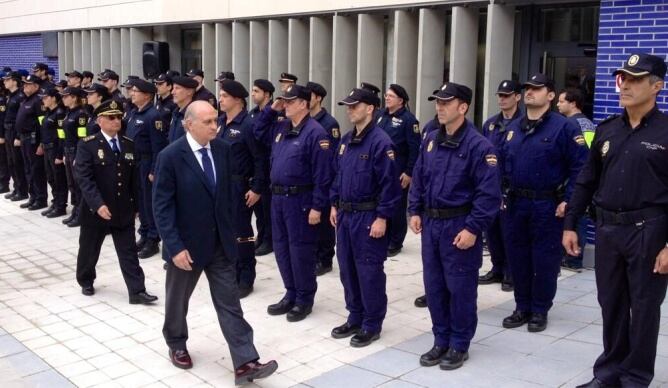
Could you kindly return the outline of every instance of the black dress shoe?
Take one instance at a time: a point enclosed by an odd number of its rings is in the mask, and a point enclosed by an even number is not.
[[[159,299],[157,298],[159,297],[148,294],[145,290],[136,294],[132,295],[129,296],[129,303],[132,304],[146,304],[144,305],[151,304]]]
[[[17,194],[11,198],[11,201],[14,202],[21,201],[29,198],[30,197],[26,194]]]
[[[423,308],[427,307],[427,304],[426,295],[422,295],[414,300],[414,304],[416,307]]]
[[[441,361],[439,367],[443,370],[452,370],[460,368],[463,364],[469,357],[468,352],[459,352],[452,348],[451,347]]]
[[[242,299],[248,296],[253,291],[253,287],[252,285],[248,286],[244,285],[239,285],[239,298]]]
[[[143,259],[149,258],[153,256],[158,253],[159,253],[159,249],[158,242],[154,240],[150,239],[147,239],[146,242],[142,248],[138,253],[138,258]]]
[[[351,347],[364,347],[370,344],[374,341],[380,338],[380,333],[373,333],[363,329],[356,334],[351,338],[350,343]]]
[[[505,328],[516,328],[521,326],[528,322],[530,318],[530,313],[518,311],[514,311],[512,315],[505,318],[503,320],[502,326]]]
[[[316,276],[320,276],[332,271],[332,265],[326,266],[319,262],[316,265]]]
[[[541,332],[545,330],[547,326],[548,321],[547,314],[536,313],[532,313],[530,319],[528,323],[528,332]]]
[[[273,247],[269,244],[263,244],[259,246],[259,247],[255,249],[255,256],[263,256],[269,254],[273,252]]]
[[[136,245],[137,251],[140,251],[144,246],[146,242],[146,237],[142,236],[141,236],[139,240],[136,241]]]
[[[433,346],[428,352],[421,355],[420,360],[420,365],[429,367],[430,366],[434,366],[440,363],[443,358],[448,352],[448,348],[437,346]]]
[[[285,297],[276,303],[268,306],[267,311],[269,315],[280,315],[285,314],[293,308],[294,302],[290,301]]]
[[[490,271],[485,274],[486,275],[479,276],[478,280],[478,284],[485,285],[487,284],[500,283],[503,281],[503,274],[492,272],[494,271]]]
[[[54,210],[54,205],[52,204],[45,210],[40,213],[42,216],[46,216],[46,215]]]
[[[347,322],[342,325],[334,328],[333,328],[331,332],[331,336],[336,339],[340,339],[349,337],[349,336],[357,334],[361,328],[359,325],[351,325]]]
[[[245,364],[235,370],[235,385],[242,385],[258,379],[265,378],[273,374],[277,370],[278,366],[277,361],[272,360],[264,364],[261,363],[256,360]]]
[[[608,384],[596,378],[593,378],[592,380],[587,383],[580,385],[576,386],[576,388],[615,388],[620,387],[622,386],[618,384],[616,385]]]
[[[28,210],[32,211],[37,210],[43,209],[47,207],[49,205],[45,202],[35,202],[30,206],[29,205]]]
[[[91,296],[95,294],[95,290],[93,286],[85,286],[87,287],[82,287],[82,294],[87,296]]]
[[[180,349],[176,350],[169,349],[169,355],[170,359],[173,365],[181,369],[190,369],[193,365],[192,360],[187,350]]]
[[[45,216],[48,218],[54,218],[63,216],[67,214],[66,210],[63,208],[59,209],[54,209]]]
[[[287,313],[286,317],[288,322],[295,322],[300,321],[306,318],[312,311],[312,305],[294,305]]]
[[[9,193],[4,196],[4,198],[9,199],[10,199],[16,195],[17,195],[17,192],[15,191],[13,191]]]
[[[402,248],[401,246],[397,247],[392,247],[388,248],[387,255],[387,257],[393,257],[397,255],[401,252]]]
[[[75,215],[74,210],[70,215],[70,216],[62,220],[61,222],[66,225],[74,219]]]
[[[25,209],[27,209],[31,207],[35,204],[35,202],[34,200],[30,200],[21,204],[20,203],[20,208]]]
[[[81,225],[78,217],[76,217],[71,220],[71,221],[66,224],[69,227],[78,227]]]
[[[501,290],[505,292],[510,292],[514,290],[514,285],[513,281],[511,277],[507,275],[504,275],[504,277],[501,283]]]

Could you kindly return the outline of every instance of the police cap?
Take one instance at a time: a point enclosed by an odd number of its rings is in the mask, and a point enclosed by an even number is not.
[[[101,96],[103,100],[105,100],[111,97],[111,96],[108,90],[104,85],[98,83],[94,83],[83,90],[87,93],[96,93]]]
[[[523,88],[531,87],[538,88],[546,87],[550,91],[554,91],[555,89],[554,81],[544,74],[540,73],[536,73],[529,78],[523,85]]]
[[[44,70],[48,70],[48,65],[44,63],[38,62],[32,66],[32,70],[35,71]]]
[[[197,81],[191,78],[182,76],[177,76],[172,78],[173,84],[192,89],[196,89],[199,85]]]
[[[70,95],[77,97],[85,97],[86,93],[80,88],[76,87],[65,87],[62,92],[60,92],[61,96],[65,96]]]
[[[625,73],[636,77],[640,77],[648,75],[654,75],[664,79],[667,71],[667,66],[663,58],[653,55],[642,53],[632,54],[626,62],[625,60],[623,67],[617,69],[613,72],[613,76],[620,73]]]
[[[65,73],[65,76],[69,78],[72,77],[77,77],[75,78],[83,79],[83,76],[79,71],[75,70],[67,73]]]
[[[279,82],[285,82],[296,83],[298,79],[298,77],[292,74],[286,72],[282,72],[280,77],[279,80]]]
[[[311,91],[312,92],[318,96],[322,97],[323,99],[326,97],[327,93],[326,89],[321,84],[314,82],[309,81],[308,83],[307,81],[306,87],[310,89]]]
[[[299,98],[306,101],[310,101],[311,95],[311,91],[304,86],[296,84],[289,86],[282,96],[277,97],[277,99],[292,100]]]
[[[275,89],[273,85],[269,80],[263,79],[256,79],[253,84],[256,88],[257,87],[265,92],[272,94],[274,93]]]
[[[118,81],[120,79],[119,78],[118,74],[114,71],[109,69],[105,69],[104,71],[99,74],[98,75],[98,80],[101,81],[105,81],[109,80],[109,79]]]
[[[359,88],[354,88],[344,99],[338,102],[338,105],[354,105],[358,103],[364,103],[375,106],[379,105],[380,101],[379,97],[371,91],[367,89]]]
[[[506,95],[517,94],[521,93],[522,86],[517,81],[513,80],[502,80],[498,87],[496,94]]]
[[[194,69],[191,69],[185,74],[189,77],[199,76],[203,78],[204,76],[204,72],[202,71],[204,70],[192,68]]]
[[[94,74],[90,71],[86,70],[81,73],[84,79],[85,78],[91,78],[91,80],[94,76]]]
[[[444,101],[448,101],[456,98],[470,105],[472,98],[472,90],[468,87],[464,85],[458,84],[453,82],[449,82],[442,85],[438,91],[428,98],[429,101],[437,100]]]
[[[248,92],[242,84],[237,81],[230,79],[224,79],[220,84],[222,90],[233,97],[243,99],[248,97]]]
[[[221,71],[218,75],[216,79],[216,81],[221,82],[225,80],[235,80],[235,76],[233,72],[229,71]]]
[[[154,94],[158,91],[157,90],[156,86],[152,83],[142,79],[136,78],[138,79],[135,79],[129,80],[131,86],[135,87],[138,91],[145,93]]]
[[[123,108],[122,104],[118,102],[113,99],[108,100],[103,102],[93,111],[96,116],[112,116],[123,115]]]
[[[409,101],[409,96],[405,89],[400,85],[396,84],[390,84],[388,88],[390,90],[394,92],[399,98],[403,99],[405,103]]]

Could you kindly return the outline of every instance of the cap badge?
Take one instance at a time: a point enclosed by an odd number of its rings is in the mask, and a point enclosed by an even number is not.
[[[447,88],[447,84],[443,84],[443,87],[442,85],[441,90],[445,90]]]
[[[117,101],[112,100],[112,101],[109,106],[112,109],[117,109],[118,107],[117,103],[115,102]]]
[[[503,87],[507,87],[508,85],[507,81],[506,83],[505,81],[503,84]]]
[[[639,59],[639,56],[637,55],[633,55],[629,58],[628,63],[629,66],[634,66],[638,63]]]

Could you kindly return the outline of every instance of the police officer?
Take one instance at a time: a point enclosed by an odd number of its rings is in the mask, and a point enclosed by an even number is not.
[[[387,308],[386,279],[383,266],[387,256],[388,238],[387,233],[387,221],[393,214],[400,200],[401,194],[393,144],[389,136],[373,122],[373,114],[378,98],[371,92],[361,89],[353,89],[351,93],[338,104],[346,106],[348,116],[354,128],[344,136],[337,150],[336,163],[337,174],[330,191],[331,207],[330,225],[337,227],[337,254],[346,305],[349,314],[345,323],[333,329],[331,335],[335,338],[344,338],[354,335],[349,343],[354,347],[364,347],[379,338]]]
[[[197,100],[208,101],[214,108],[218,109],[218,104],[215,95],[210,91],[203,85],[204,73],[201,69],[191,69],[185,74],[190,77],[196,81],[198,85],[193,96],[193,101],[199,101]]]
[[[168,123],[170,122],[174,111],[178,106],[174,102],[172,94],[173,82],[171,76],[167,75],[167,73],[162,73],[153,81],[156,87],[157,93],[155,106],[164,121]]]
[[[55,84],[55,88],[58,92],[62,92],[67,86],[67,81],[65,80],[61,80],[56,83]]]
[[[23,92],[26,97],[22,102],[17,113],[15,127],[24,162],[24,172],[28,185],[29,200],[19,206],[31,210],[39,210],[47,207],[47,184],[43,158],[44,150],[40,146],[40,126],[44,117],[45,108],[42,106],[41,99],[38,94],[40,78],[32,74],[26,78],[23,84]]]
[[[287,88],[281,97],[261,112],[254,122],[254,135],[266,146],[271,148],[272,219],[273,244],[278,265],[286,291],[285,295],[279,302],[268,307],[268,314],[273,315],[287,314],[287,320],[293,322],[304,319],[311,311],[317,286],[315,270],[316,260],[317,228],[325,207],[329,205],[328,195],[332,177],[332,155],[331,144],[326,132],[318,122],[309,115],[310,90],[300,85],[295,84]],[[278,112],[285,109],[286,120],[277,121]]]
[[[117,136],[121,128],[122,106],[112,99],[100,105],[95,111],[101,132],[84,138],[79,147],[76,158],[76,171],[83,198],[81,213],[82,226],[80,230],[76,277],[84,295],[90,296],[96,293],[93,284],[96,277],[95,269],[106,234],[112,234],[122,274],[128,289],[130,304],[151,304],[159,298],[147,293],[144,283],[144,274],[139,264],[135,246],[134,221],[138,206],[138,178],[133,143],[129,138]]]
[[[103,84],[94,83],[84,90],[86,93],[86,100],[88,108],[88,121],[86,125],[87,133],[90,135],[95,134],[100,131],[94,111],[103,102],[111,98],[111,96],[107,88]]]
[[[241,83],[230,79],[220,82],[221,88],[219,96],[220,110],[225,113],[219,117],[219,136],[231,145],[232,159],[232,187],[235,203],[233,207],[238,254],[237,263],[237,281],[239,288],[240,297],[244,298],[252,292],[256,274],[255,269],[256,261],[254,252],[255,248],[255,239],[251,222],[253,206],[257,204],[268,185],[266,173],[268,169],[269,160],[266,148],[256,140],[253,133],[252,120],[247,112],[245,100],[248,96],[248,92]]]
[[[80,226],[79,217],[80,211],[79,206],[81,202],[81,193],[76,175],[74,172],[73,164],[77,151],[77,147],[79,140],[87,137],[87,130],[86,125],[88,121],[88,116],[83,106],[82,100],[85,96],[85,92],[81,88],[67,87],[61,93],[63,104],[66,109],[66,116],[63,121],[63,129],[64,133],[63,146],[63,159],[65,163],[65,167],[67,182],[71,197],[71,203],[73,207],[71,216],[61,221],[69,227],[76,227]]]
[[[127,121],[132,112],[138,108],[132,101],[132,95],[134,90],[132,82],[139,79],[139,77],[134,75],[129,75],[127,79],[125,80],[121,86],[123,88],[124,100],[123,106],[125,114],[124,119],[124,123],[127,123]]]
[[[14,193],[10,193],[10,187],[9,183],[11,175],[9,169],[7,155],[7,150],[5,145],[4,130],[4,119],[6,111],[7,101],[7,91],[4,85],[4,81],[0,81],[0,194],[6,193],[5,198],[11,197]],[[0,79],[4,78],[5,74],[4,72],[0,71]]]
[[[136,245],[139,250],[138,257],[142,259],[151,257],[159,252],[159,237],[153,216],[152,203],[152,185],[155,163],[159,152],[168,145],[167,132],[168,125],[153,104],[155,94],[157,90],[153,83],[140,79],[131,79],[130,83],[132,104],[137,107],[127,115],[127,123],[126,136],[134,142],[135,162],[138,166],[140,188],[138,201],[140,224],[138,232],[141,238]]]
[[[93,81],[94,75],[91,71],[86,70],[82,72],[82,77],[81,88],[83,89],[88,88],[92,85]]]
[[[54,88],[42,88],[39,93],[43,105],[46,109],[44,113],[45,116],[41,124],[40,133],[41,146],[44,151],[44,164],[48,182],[50,183],[52,190],[52,205],[45,211],[41,213],[48,218],[60,217],[66,214],[67,198],[67,183],[65,169],[63,162],[62,149],[62,145],[60,144],[59,135],[65,136],[62,127],[66,112],[61,103],[61,97],[58,91]]]
[[[310,111],[310,115],[327,131],[331,144],[331,148],[334,150],[338,149],[338,145],[341,137],[339,124],[337,120],[322,107],[323,101],[327,94],[326,89],[320,84],[309,81],[305,86],[311,90]],[[321,222],[319,229],[317,255],[316,274],[320,276],[332,270],[332,261],[334,256],[335,236],[335,231],[330,222]],[[329,220],[329,215],[330,207],[327,207],[322,216],[322,220]]]
[[[105,69],[104,71],[98,74],[98,79],[108,90],[111,96],[111,98],[122,104],[125,104],[125,99],[121,92],[118,88],[119,78],[118,74],[114,71],[109,69]]]
[[[610,386],[647,387],[653,380],[661,313],[661,305],[665,297],[668,280],[668,213],[668,176],[665,169],[668,164],[668,138],[666,132],[668,117],[657,108],[656,99],[665,86],[666,64],[663,58],[638,52],[630,56],[623,66],[612,73],[621,77],[620,100],[623,112],[599,123],[587,162],[577,180],[564,223],[563,246],[570,255],[580,254],[576,226],[590,204],[595,208],[596,224],[595,274],[603,321],[603,351],[594,364],[594,380],[579,387],[606,387]]]
[[[196,80],[192,78],[180,76],[177,76],[172,78],[173,83],[172,94],[174,101],[178,108],[174,109],[170,124],[168,135],[168,139],[170,143],[176,140],[185,134],[183,123],[185,112],[188,106],[193,100],[193,96],[198,85]]]
[[[262,256],[273,252],[271,218],[271,191],[268,185],[262,195],[260,199],[253,209],[256,219],[257,235],[255,245],[255,256]],[[255,119],[265,107],[273,103],[273,94],[275,90],[274,86],[269,80],[263,79],[255,79],[251,92],[251,96],[254,106],[249,112],[250,119]],[[265,176],[269,176],[269,165],[267,164],[267,168]]]
[[[75,70],[72,71],[64,74],[67,80],[67,86],[81,88],[81,82],[83,78],[83,76],[79,71]]]
[[[521,98],[521,84],[513,80],[502,80],[497,89],[497,103],[501,111],[485,121],[482,127],[482,133],[494,146],[498,153],[507,134],[507,129],[511,123],[521,118],[522,114],[519,105]],[[504,234],[507,228],[505,211],[500,211],[490,227],[486,232],[487,242],[492,264],[492,269],[478,279],[479,284],[501,283],[501,290],[509,292],[513,290],[512,274],[506,254],[506,244]]]
[[[280,91],[283,93],[291,86],[296,84],[298,80],[298,76],[285,72],[281,73],[278,83],[279,82]]]
[[[229,71],[221,71],[216,78],[216,81],[220,83],[219,84],[226,80],[235,80],[235,76],[233,72]]]
[[[24,170],[24,163],[20,147],[20,142],[17,137],[15,126],[16,119],[19,108],[25,96],[21,90],[21,75],[17,72],[8,72],[3,79],[4,85],[8,92],[4,122],[4,135],[7,154],[8,166],[14,185],[13,195],[8,198],[12,201],[21,201],[28,198],[28,185]]]
[[[48,77],[48,73],[49,67],[45,63],[37,62],[31,68],[34,75],[38,77],[40,81],[39,83],[40,87],[44,89],[53,88],[54,84],[50,81]]]
[[[490,225],[501,205],[501,193],[497,168],[498,160],[491,143],[480,134],[475,126],[465,118],[471,102],[472,92],[470,88],[456,83],[446,83],[428,100],[436,100],[436,106],[441,129],[429,133],[422,143],[420,154],[415,166],[409,199],[410,226],[413,233],[422,233],[422,254],[424,282],[435,341],[433,348],[419,358],[422,366],[433,366],[440,363],[440,369],[449,370],[460,368],[468,358],[468,350],[477,326],[477,283],[478,271],[482,263],[482,234]]]
[[[402,199],[389,223],[389,240],[388,257],[393,257],[401,251],[407,230],[406,210],[409,185],[411,181],[412,171],[418,156],[421,138],[419,124],[416,118],[407,108],[409,97],[407,92],[401,85],[391,84],[385,94],[385,108],[377,119],[377,125],[386,131],[394,143],[396,150],[397,163],[400,170],[400,181],[402,189]]]
[[[503,328],[516,328],[528,323],[529,332],[545,331],[548,321],[548,312],[551,307],[556,291],[562,251],[559,243],[566,204],[569,200],[577,176],[586,158],[587,148],[580,129],[561,115],[550,110],[550,106],[555,97],[554,82],[539,72],[524,83],[526,113],[521,119],[513,122],[507,130],[502,149],[503,180],[507,182],[508,197],[506,202],[508,223],[507,254],[513,275],[516,310],[503,320]]]

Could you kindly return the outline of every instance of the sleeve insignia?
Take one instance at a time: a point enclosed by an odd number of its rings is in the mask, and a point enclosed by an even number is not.
[[[514,133],[514,131],[509,131],[506,137],[506,141],[510,141],[513,137]]]
[[[79,126],[85,126],[86,124],[86,117],[80,117],[78,120]]]
[[[497,164],[498,163],[497,156],[493,154],[489,154],[485,156],[485,160],[488,165],[492,167],[495,167]]]
[[[281,139],[282,134],[280,133],[278,133],[275,139],[275,142],[278,143]]]
[[[83,139],[84,142],[87,142],[94,139],[95,137],[95,135],[91,135],[89,136],[88,136],[84,138]]]
[[[386,153],[388,157],[392,160],[395,160],[395,154],[393,150],[388,150]]]
[[[428,145],[427,150],[427,152],[431,152],[433,150],[433,146],[434,142],[435,141],[431,140]]]
[[[328,150],[330,147],[330,141],[328,140],[320,140],[319,143],[320,148],[324,150]]]
[[[419,134],[420,133],[419,124],[417,123],[416,122],[413,126],[413,132],[417,134]]]
[[[339,150],[339,155],[343,155],[343,154],[345,151],[345,144],[341,144]]]
[[[489,131],[493,131],[495,127],[495,124],[490,124],[489,127]]]
[[[332,134],[333,138],[338,139],[340,136],[340,132],[339,128],[333,128],[332,130]]]
[[[604,158],[608,152],[610,147],[610,144],[609,140],[606,140],[603,144],[601,148],[601,154]]]
[[[159,130],[157,131],[162,131],[163,127],[162,122],[161,120],[156,120],[155,123],[155,129]]]
[[[587,145],[585,139],[583,135],[578,135],[573,138],[576,143],[581,146]]]
[[[61,120],[57,120],[57,123],[58,127],[62,128],[63,124],[63,121],[65,120],[59,119]]]

